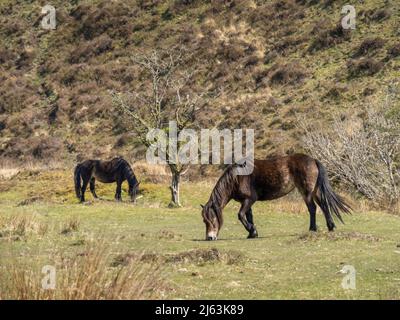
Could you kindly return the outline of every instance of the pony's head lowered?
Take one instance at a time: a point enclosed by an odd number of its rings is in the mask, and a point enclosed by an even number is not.
[[[234,164],[227,167],[227,168],[219,179],[214,188],[206,205],[202,206],[202,215],[203,221],[206,226],[206,240],[217,240],[219,232],[222,226],[223,222],[223,218],[222,211],[225,206],[230,200],[235,189],[236,189],[238,181],[237,177],[237,173],[234,169],[238,166]]]
[[[137,194],[139,193],[139,187],[140,181],[139,183],[136,179],[133,181],[129,181],[129,192],[128,192],[132,202],[136,203]]]
[[[204,224],[205,222],[206,228],[206,240],[217,240],[219,232],[222,226],[223,221],[222,218],[222,210],[219,208],[210,200],[205,206],[201,205],[202,209],[202,215]]]

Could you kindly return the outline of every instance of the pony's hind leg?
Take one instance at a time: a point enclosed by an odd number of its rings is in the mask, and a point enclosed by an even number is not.
[[[328,230],[333,232],[336,227],[331,215],[327,209],[322,205],[319,194],[317,192],[314,197],[315,201],[321,209],[323,213],[326,220]]]
[[[313,231],[315,232],[317,231],[316,216],[316,205],[313,199],[312,194],[308,194],[310,195],[304,196],[304,200],[307,206],[310,216],[310,222],[309,231]]]
[[[84,196],[87,186],[89,182],[89,178],[85,177],[83,177],[82,181],[83,179],[81,190],[80,198],[80,202],[85,202],[85,196]]]
[[[98,197],[95,191],[95,179],[93,176],[90,180],[90,190],[93,196],[93,197],[97,199]]]

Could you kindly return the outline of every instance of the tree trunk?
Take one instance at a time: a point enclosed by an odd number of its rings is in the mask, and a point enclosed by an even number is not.
[[[170,188],[171,192],[171,201],[169,205],[169,207],[179,207],[181,206],[180,201],[179,187],[180,181],[180,175],[181,175],[180,171],[171,170],[172,176],[171,184]]]

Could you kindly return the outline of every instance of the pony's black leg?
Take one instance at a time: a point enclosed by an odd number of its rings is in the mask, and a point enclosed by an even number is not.
[[[246,213],[246,218],[248,222],[248,223],[252,225],[252,228],[249,233],[249,238],[254,238],[258,237],[258,234],[255,225],[253,221],[253,215],[251,207]]]
[[[246,214],[250,209],[251,211],[251,206],[254,202],[248,199],[244,200],[239,211],[238,216],[239,219],[245,228],[249,233],[248,239],[254,237],[254,228],[253,224],[249,223],[247,220]]]
[[[115,199],[118,201],[121,201],[122,200],[121,195],[121,187],[122,183],[121,181],[117,181],[117,186],[115,195]]]
[[[87,186],[89,182],[89,179],[85,177],[83,177],[82,181],[83,179],[81,190],[80,201],[83,202],[85,201],[85,197],[84,196]]]
[[[307,192],[309,193],[303,195],[303,198],[308,209],[310,217],[310,222],[309,231],[313,231],[315,232],[317,231],[316,218],[316,206],[311,192]]]
[[[98,198],[98,197],[95,191],[95,179],[93,176],[90,180],[90,190],[94,198]]]
[[[313,200],[311,200],[308,204],[307,202],[307,207],[309,211],[310,217],[310,222],[309,231],[317,231],[316,218],[316,206]]]
[[[331,215],[325,210],[321,204],[321,202],[318,197],[315,197],[315,200],[322,211],[326,220],[328,230],[331,231],[335,231],[333,230],[337,227],[336,226],[333,220]]]

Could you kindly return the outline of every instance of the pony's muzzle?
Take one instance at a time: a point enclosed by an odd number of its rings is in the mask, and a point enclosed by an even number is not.
[[[217,240],[217,237],[215,236],[207,236],[206,239],[208,241],[212,241]]]

